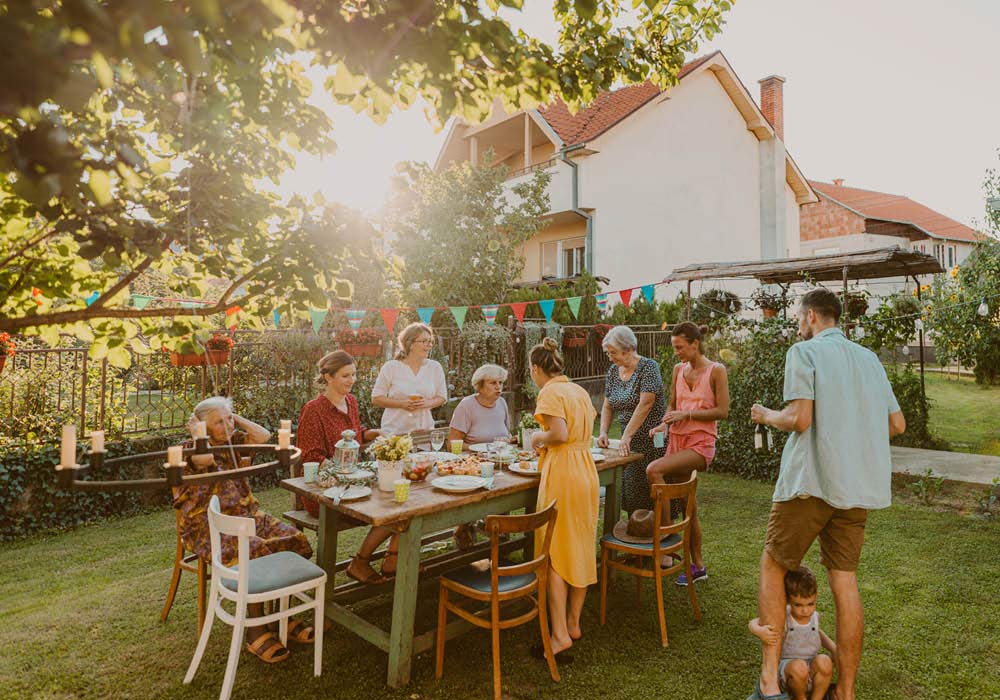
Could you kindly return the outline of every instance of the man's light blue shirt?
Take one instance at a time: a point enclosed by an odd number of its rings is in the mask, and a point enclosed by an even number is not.
[[[901,410],[882,365],[873,352],[847,339],[839,328],[830,328],[792,346],[785,355],[784,400],[809,399],[814,402],[812,426],[800,433],[792,433],[784,448],[773,501],[788,501],[797,497],[816,496],[836,508],[883,509],[891,504],[891,461],[888,415]]]

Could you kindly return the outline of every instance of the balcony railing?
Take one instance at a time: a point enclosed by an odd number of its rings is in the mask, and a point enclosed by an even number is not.
[[[507,179],[513,179],[532,172],[549,168],[557,162],[558,158],[550,158],[550,159],[522,168],[516,170],[512,170],[508,175]]]

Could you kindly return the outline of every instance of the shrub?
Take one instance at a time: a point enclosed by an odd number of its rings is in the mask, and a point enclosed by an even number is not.
[[[924,505],[931,505],[939,493],[945,482],[945,477],[941,476],[936,476],[930,467],[920,477],[908,484],[908,488],[919,498]]]
[[[906,431],[892,440],[893,445],[933,449],[948,449],[948,443],[933,436],[929,429],[929,414],[930,400],[924,396],[919,376],[909,365],[887,367],[887,374],[898,402],[906,420]]]

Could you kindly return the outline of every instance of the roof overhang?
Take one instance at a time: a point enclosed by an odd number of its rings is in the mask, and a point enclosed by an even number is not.
[[[867,227],[867,221],[874,221],[905,226],[922,235],[907,235],[912,240],[918,240],[923,237],[926,237],[939,240],[944,240],[963,243],[972,245],[976,242],[961,238],[952,238],[935,233],[910,221],[899,220],[882,217],[876,217],[868,215],[846,204],[832,196],[819,190],[815,190],[820,196],[832,202],[866,220],[866,229]]]
[[[762,283],[777,284],[787,284],[812,280],[819,281],[875,279],[898,277],[909,277],[944,272],[944,268],[935,257],[923,253],[906,250],[898,246],[883,248],[844,254],[823,255],[766,261],[757,261],[696,264],[674,269],[665,281],[672,282],[717,279],[756,279]]]

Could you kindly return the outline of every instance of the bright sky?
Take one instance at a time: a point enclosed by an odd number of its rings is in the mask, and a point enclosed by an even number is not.
[[[908,0],[738,0],[721,35],[698,51],[700,55],[721,48],[755,99],[759,93],[757,79],[776,73],[787,78],[784,91],[785,139],[788,149],[808,178],[826,181],[844,177],[846,185],[905,195],[971,226],[983,219],[984,204],[981,185],[987,168],[998,166],[997,150],[1000,146],[1000,57],[996,48],[1000,22],[1000,3],[996,0],[953,0],[945,4]],[[434,160],[445,134],[434,131],[420,108],[397,114],[382,126],[320,97],[316,102],[331,111],[339,151],[327,159],[301,158],[296,171],[284,180],[282,190],[309,193],[319,190],[327,197],[375,215],[384,201],[396,163],[405,160]],[[508,12],[510,20],[543,39],[556,35],[548,0],[527,0],[524,13]]]

